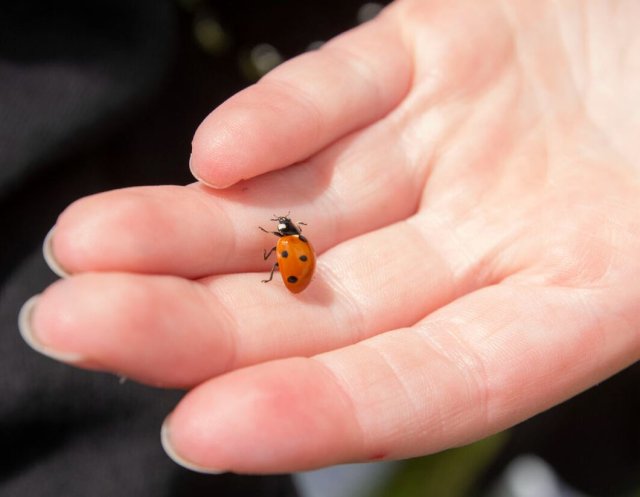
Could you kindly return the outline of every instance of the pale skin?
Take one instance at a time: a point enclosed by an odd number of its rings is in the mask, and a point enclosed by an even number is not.
[[[188,186],[146,187],[112,191],[79,200],[61,214],[50,245],[56,260],[71,274],[44,291],[30,314],[31,334],[42,350],[78,366],[110,371],[144,383],[190,390],[166,422],[165,443],[174,458],[196,469],[260,473],[287,472],[345,462],[411,457],[465,444],[507,428],[590,387],[637,361],[640,355],[640,47],[639,1],[502,2],[399,0],[372,21],[331,41],[319,50],[287,62],[212,112],[195,133],[191,168],[200,182]],[[256,227],[274,228],[268,219],[290,212],[319,253],[315,279],[301,295],[289,294],[277,276],[268,284],[261,283],[271,268],[262,255],[276,240]]]

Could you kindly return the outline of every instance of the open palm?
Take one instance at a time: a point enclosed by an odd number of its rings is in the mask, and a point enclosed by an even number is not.
[[[108,192],[77,201],[61,215],[51,242],[54,256],[71,275],[43,292],[31,314],[32,344],[43,352],[79,366],[113,371],[153,385],[191,389],[165,424],[165,443],[172,456],[193,467],[248,472],[283,472],[349,461],[408,457],[467,443],[505,428],[570,397],[636,361],[640,354],[640,170],[638,166],[640,121],[640,39],[636,25],[640,15],[639,2],[568,2],[553,6],[539,1],[508,3],[398,0],[375,20],[285,64],[214,111],[195,133],[191,169],[202,182],[186,187],[145,187]],[[273,245],[273,237],[257,229],[289,211],[319,252],[315,279],[304,293],[293,296],[279,280],[261,284],[270,269],[261,252]]]

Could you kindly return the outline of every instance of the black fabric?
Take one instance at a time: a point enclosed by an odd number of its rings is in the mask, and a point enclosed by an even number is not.
[[[0,93],[2,100],[0,111],[0,145],[3,161],[0,171],[0,186],[4,190],[15,184],[19,177],[42,165],[44,156],[52,164],[64,151],[67,155],[97,132],[104,133],[105,127],[151,91],[166,69],[173,33],[170,5],[167,1],[139,0],[133,2],[98,0],[89,3],[22,0],[18,2],[4,2],[0,10]]]

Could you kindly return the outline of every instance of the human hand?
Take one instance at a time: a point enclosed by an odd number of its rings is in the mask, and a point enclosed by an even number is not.
[[[192,170],[207,186],[131,188],[88,197],[73,204],[60,217],[50,244],[57,261],[73,275],[50,286],[23,314],[23,334],[40,351],[81,367],[109,370],[152,385],[191,389],[166,422],[165,444],[173,457],[194,468],[266,473],[298,470],[343,462],[410,457],[464,444],[501,430],[570,397],[639,359],[640,247],[638,143],[640,92],[640,39],[635,24],[640,15],[639,3],[449,2],[404,0],[394,4],[375,20],[285,64],[214,111],[199,128],[193,143]],[[316,277],[304,294],[291,295],[280,282],[260,284],[270,268],[261,255],[274,241],[256,228],[290,209],[295,220],[307,221],[305,232],[319,253]]]

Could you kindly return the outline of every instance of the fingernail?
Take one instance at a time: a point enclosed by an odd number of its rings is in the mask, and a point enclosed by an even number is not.
[[[170,416],[165,419],[161,429],[161,444],[167,455],[177,464],[185,468],[199,473],[208,474],[220,474],[227,471],[214,468],[200,466],[183,458],[182,456],[178,455],[170,440],[169,427],[168,428]]]
[[[199,176],[196,172],[193,166],[193,162],[192,160],[193,156],[194,155],[190,154],[189,159],[189,167],[190,171],[193,176],[197,181],[206,185],[207,186],[215,188],[214,186],[209,184],[201,178]]]
[[[208,187],[215,189],[223,189],[229,187],[234,183],[224,184],[214,184],[203,179],[197,174],[193,167],[192,160],[192,155],[190,155],[189,160],[189,168],[191,173],[196,180],[201,183]]]
[[[53,253],[52,246],[52,241],[53,235],[55,231],[56,226],[54,225],[49,231],[46,236],[43,243],[43,256],[46,263],[51,270],[58,276],[62,278],[66,278],[70,276],[70,273],[65,270],[56,259]]]
[[[33,312],[39,300],[40,295],[35,295],[25,302],[20,310],[18,318],[18,325],[20,333],[25,342],[34,350],[42,354],[55,360],[67,363],[76,363],[80,362],[84,359],[79,354],[58,352],[43,344],[37,338],[32,327],[32,318]]]

